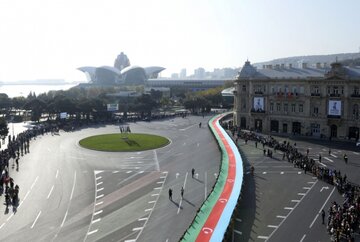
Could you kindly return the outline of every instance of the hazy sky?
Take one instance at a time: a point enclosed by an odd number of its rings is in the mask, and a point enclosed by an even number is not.
[[[132,65],[149,66],[153,65],[167,67],[162,76],[167,76],[185,67],[190,75],[196,67],[202,67],[209,71],[215,68],[242,66],[247,58],[252,62],[259,62],[287,56],[358,52],[360,47],[360,0],[354,0],[175,0],[23,0],[0,0],[0,81],[47,79],[85,80],[85,76],[75,68],[83,66],[92,66],[113,65],[116,57],[121,51],[127,54]]]

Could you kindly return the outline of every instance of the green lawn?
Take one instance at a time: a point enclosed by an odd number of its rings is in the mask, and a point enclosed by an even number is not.
[[[121,151],[125,152],[138,151],[153,149],[165,146],[165,145],[169,144],[170,141],[164,137],[159,136],[155,135],[145,134],[130,133],[126,134],[122,133],[123,134],[108,134],[92,136],[81,140],[79,143],[82,147],[94,150],[105,151]]]

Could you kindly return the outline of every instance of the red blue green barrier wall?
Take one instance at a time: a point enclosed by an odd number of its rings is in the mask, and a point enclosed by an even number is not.
[[[225,116],[229,114],[229,113],[216,116],[209,121],[209,126],[215,137],[218,142],[222,155],[222,160],[218,178],[212,191],[199,210],[195,218],[183,237],[181,241],[202,241],[200,242],[211,241],[218,242],[222,240],[229,224],[240,194],[243,181],[243,163],[241,157],[235,144],[231,138],[221,126],[219,122]]]

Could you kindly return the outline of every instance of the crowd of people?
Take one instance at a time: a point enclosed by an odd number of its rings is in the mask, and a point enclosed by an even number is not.
[[[359,185],[350,182],[347,178],[346,174],[341,174],[340,170],[332,169],[321,165],[321,156],[320,154],[317,160],[309,156],[309,149],[304,154],[299,151],[295,143],[291,144],[285,141],[280,142],[271,136],[264,136],[254,132],[243,130],[224,122],[222,126],[230,131],[237,145],[239,139],[243,139],[246,145],[249,140],[253,141],[256,147],[258,147],[258,143],[262,144],[263,154],[271,158],[273,157],[273,152],[282,151],[282,160],[286,160],[294,165],[294,166],[304,170],[304,173],[310,172],[319,179],[337,187],[338,191],[343,194],[344,200],[342,206],[334,201],[329,209],[328,218],[327,229],[334,241],[342,241],[339,239],[346,239],[346,241],[352,241],[353,237],[351,235],[359,231],[360,217],[360,189]],[[344,154],[344,160],[347,165],[347,159],[348,159],[346,154]],[[329,148],[329,154],[332,152]]]

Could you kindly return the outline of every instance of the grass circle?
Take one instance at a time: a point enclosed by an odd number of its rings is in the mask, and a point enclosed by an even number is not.
[[[140,151],[153,149],[163,147],[170,143],[168,139],[164,137],[155,135],[134,133],[122,133],[118,134],[114,133],[115,134],[107,134],[92,136],[83,139],[78,142],[82,147],[94,150],[103,151],[108,151],[115,152],[119,151],[124,152]]]

